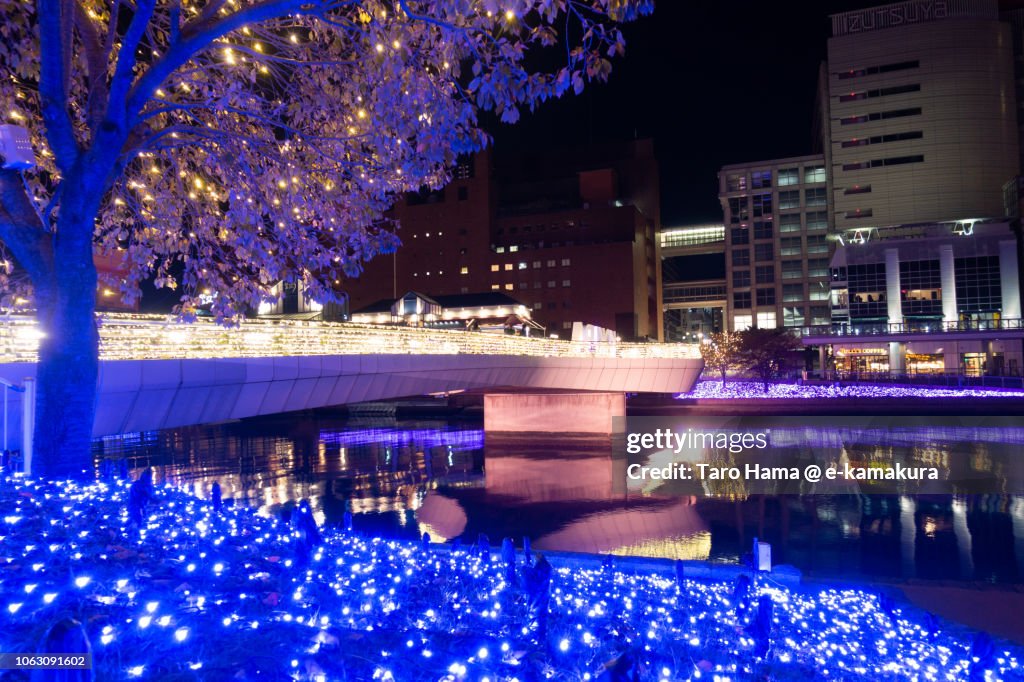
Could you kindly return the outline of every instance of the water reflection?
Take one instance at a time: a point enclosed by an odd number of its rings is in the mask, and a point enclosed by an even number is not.
[[[811,575],[976,580],[1007,583],[1024,581],[1024,497],[1005,494],[975,495],[737,495],[707,498],[664,489],[614,491],[613,480],[622,475],[608,440],[574,439],[547,442],[486,439],[479,425],[423,421],[357,423],[312,416],[295,419],[266,419],[227,425],[131,434],[97,440],[93,449],[97,458],[129,458],[133,470],[153,466],[157,477],[208,498],[213,481],[220,482],[225,497],[272,515],[293,501],[307,498],[321,522],[340,523],[346,511],[354,513],[356,527],[363,532],[411,539],[427,532],[433,540],[473,542],[484,532],[495,545],[504,537],[530,537],[535,548],[738,562],[755,536],[772,544],[775,563],[792,563]],[[1024,434],[962,434],[932,431],[925,433],[876,433],[874,443],[862,439],[850,456],[886,459],[895,453],[923,461],[948,461],[951,452],[970,447],[972,470],[1003,473],[1019,466],[1011,450]]]

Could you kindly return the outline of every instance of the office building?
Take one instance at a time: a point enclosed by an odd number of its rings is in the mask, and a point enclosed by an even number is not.
[[[1002,185],[1019,173],[1018,119],[1011,24],[1000,20],[997,0],[915,0],[832,15],[832,36],[828,42],[828,121],[822,126],[831,174],[835,230],[841,232],[851,228],[950,222],[1003,216]]]
[[[1007,221],[966,222],[928,224],[845,231],[832,263],[832,324],[804,329],[804,344],[819,346],[822,367],[836,369],[843,373],[956,373],[971,376],[1019,376],[1024,365],[1017,241]]]
[[[761,162],[724,166],[719,173],[719,194],[724,216],[726,287],[726,317],[729,331],[739,331],[755,325],[760,328],[792,327],[797,329],[808,324],[829,324],[829,268],[832,244],[829,238],[829,207],[826,169],[823,155],[810,155]]]
[[[498,157],[486,151],[459,165],[450,184],[440,191],[411,195],[394,207],[393,216],[400,221],[402,245],[396,254],[373,259],[359,278],[342,280],[341,287],[348,295],[350,309],[357,312],[384,298],[394,300],[407,291],[418,291],[432,298],[491,291],[504,293],[529,308],[531,318],[555,335],[570,335],[575,321],[612,330],[623,339],[662,339],[660,258],[657,237],[660,226],[658,171],[649,139],[568,152],[518,153]]]

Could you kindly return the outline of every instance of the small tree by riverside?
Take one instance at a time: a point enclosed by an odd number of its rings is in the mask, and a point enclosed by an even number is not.
[[[724,331],[711,333],[704,342],[700,344],[700,352],[705,363],[705,367],[711,371],[720,373],[723,388],[726,382],[728,371],[737,367],[739,362],[740,340],[740,334]]]
[[[489,141],[478,120],[480,111],[493,111],[505,123],[514,123],[523,110],[608,77],[612,58],[625,50],[619,24],[654,10],[651,0],[37,0],[0,0],[0,102],[6,122],[28,129],[39,166],[24,174],[0,168],[0,287],[11,284],[13,272],[28,275],[40,333],[34,448],[38,474],[48,477],[79,476],[88,468],[99,365],[95,299],[98,281],[94,252],[120,257],[125,277],[107,284],[131,301],[145,279],[180,293],[179,313],[194,317],[205,289],[213,293],[212,314],[230,323],[271,297],[270,289],[279,281],[297,282],[320,303],[340,300],[335,284],[360,272],[364,261],[397,248],[398,236],[383,214],[403,192],[444,186],[457,155],[481,149]],[[535,71],[526,58],[546,48],[562,59],[559,70]]]
[[[785,328],[767,329],[752,327],[739,333],[739,354],[742,364],[746,370],[754,374],[761,380],[764,392],[768,392],[770,381],[777,376],[786,363],[787,357],[790,353],[801,348],[800,340]]]

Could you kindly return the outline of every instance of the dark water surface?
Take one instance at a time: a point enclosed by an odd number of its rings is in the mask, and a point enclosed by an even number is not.
[[[128,434],[96,440],[96,457],[127,458],[133,469],[154,466],[157,482],[168,481],[208,498],[213,482],[220,481],[224,497],[273,515],[298,499],[309,499],[320,521],[340,525],[346,510],[351,511],[357,531],[411,540],[428,532],[435,541],[475,542],[482,532],[497,546],[503,537],[531,537],[533,548],[737,562],[756,536],[772,544],[774,563],[792,563],[811,576],[858,578],[913,578],[1011,583],[1024,583],[1024,497],[1010,494],[901,496],[897,495],[737,495],[733,498],[666,495],[636,491],[613,494],[611,445],[608,439],[557,439],[514,441],[486,438],[479,422],[344,420],[323,414],[266,418],[225,425]],[[895,449],[914,460],[937,462],[967,448],[978,470],[995,472],[1022,456],[1023,427],[1018,434],[981,443],[968,434],[923,432],[870,444],[862,456],[889,456]]]

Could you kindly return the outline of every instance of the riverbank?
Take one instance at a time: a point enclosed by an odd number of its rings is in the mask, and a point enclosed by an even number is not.
[[[553,555],[549,615],[543,632],[538,626],[538,577],[517,560],[512,580],[498,550],[449,551],[325,530],[323,544],[304,554],[301,534],[285,523],[231,507],[217,512],[208,502],[162,487],[142,530],[132,525],[126,511],[127,483],[43,484],[7,478],[0,485],[0,504],[3,508],[0,548],[1,651],[37,653],[48,628],[68,615],[82,623],[92,648],[97,679],[281,679],[474,680],[599,679],[604,670],[636,664],[641,680],[694,679],[698,672],[733,678],[804,679],[837,675],[866,679],[911,679],[930,668],[963,677],[982,664],[1004,678],[1019,670],[1020,651],[1002,645],[972,664],[972,632],[907,612],[872,591],[822,586],[793,588],[763,580],[744,597],[742,581],[704,581],[630,569],[628,560],[611,567],[575,567]]]

